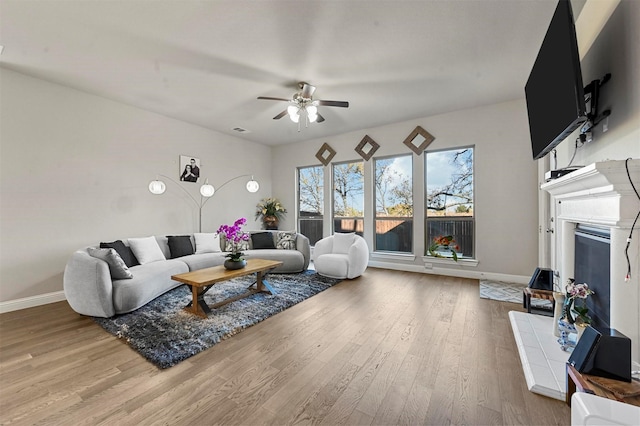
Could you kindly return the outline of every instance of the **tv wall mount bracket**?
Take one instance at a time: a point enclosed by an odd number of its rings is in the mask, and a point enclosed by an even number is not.
[[[611,114],[611,110],[607,109],[598,114],[598,104],[600,87],[607,83],[611,78],[611,74],[607,72],[601,80],[594,80],[585,87],[584,90],[585,101],[587,105],[588,112],[587,113],[587,120],[580,129],[581,138],[604,119]]]

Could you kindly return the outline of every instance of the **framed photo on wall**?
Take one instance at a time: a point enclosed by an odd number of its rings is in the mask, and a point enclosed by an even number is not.
[[[198,182],[200,177],[200,159],[194,157],[181,155],[179,160],[180,168],[180,175],[179,180],[185,182]]]

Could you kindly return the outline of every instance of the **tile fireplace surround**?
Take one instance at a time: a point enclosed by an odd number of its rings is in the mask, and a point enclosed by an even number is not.
[[[611,326],[630,338],[632,342],[632,358],[637,370],[640,354],[640,269],[638,265],[640,258],[640,223],[636,224],[635,231],[628,252],[631,265],[631,280],[626,283],[627,265],[624,252],[633,221],[640,208],[640,204],[629,181],[624,161],[613,160],[594,163],[554,180],[541,185],[541,189],[549,193],[556,208],[556,248],[561,284],[574,275],[575,229],[578,224],[590,225],[611,230],[610,280],[611,284],[610,319]],[[570,355],[552,346],[556,338],[552,333],[552,322],[550,318],[540,321],[531,314],[512,312],[510,318],[528,385],[530,390],[556,399],[564,399],[565,383],[563,364]],[[629,173],[636,188],[640,192],[640,159],[628,160]]]

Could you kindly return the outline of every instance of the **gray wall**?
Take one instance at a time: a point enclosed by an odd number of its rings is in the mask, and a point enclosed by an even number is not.
[[[0,154],[0,302],[40,296],[61,291],[63,270],[69,255],[78,248],[116,239],[197,232],[198,210],[194,202],[172,183],[167,181],[167,190],[163,196],[151,195],[147,185],[160,173],[179,180],[179,155],[195,156],[201,159],[202,177],[208,177],[211,184],[218,186],[231,177],[249,173],[255,174],[262,186],[258,193],[250,194],[244,189],[246,180],[238,179],[220,190],[203,208],[203,231],[211,232],[242,214],[249,219],[249,229],[260,227],[252,218],[259,198],[270,195],[270,179],[269,148],[78,91],[0,68],[1,105]],[[181,183],[199,200],[199,184]]]
[[[327,142],[337,153],[332,162],[339,162],[362,159],[354,150],[366,134],[382,146],[373,157],[412,153],[402,142],[418,124],[437,138],[427,149],[437,150],[471,145],[475,145],[475,186],[476,248],[477,267],[467,267],[461,272],[459,264],[439,265],[438,273],[446,273],[449,268],[452,274],[481,277],[488,276],[525,280],[534,271],[537,259],[537,231],[536,164],[531,157],[525,100],[519,100],[373,128],[325,139],[274,147],[274,159],[281,159],[273,174],[274,194],[290,207],[295,207],[295,179],[297,166],[321,164],[314,156],[323,143]],[[397,256],[374,256],[375,263],[380,266],[426,272],[422,255],[424,251],[422,216],[415,216],[414,221],[414,250],[417,257],[409,259]],[[414,155],[414,194],[419,194],[413,205],[422,205],[424,192],[423,169],[424,155]],[[372,221],[373,191],[365,176],[365,207],[371,207],[365,214]],[[364,232],[369,246],[373,248],[373,228]],[[289,215],[283,226],[295,228],[294,215]],[[329,212],[329,201],[325,199],[325,213]],[[325,225],[325,233],[330,232]]]
[[[585,85],[594,80],[601,79],[607,72],[612,74],[612,79],[601,88],[600,110],[610,108],[612,112],[608,122],[608,131],[603,133],[603,127],[599,126],[594,129],[592,142],[583,146],[577,150],[573,165],[585,165],[604,160],[623,160],[627,158],[640,158],[640,81],[638,77],[640,73],[640,2],[633,0],[622,0],[581,62],[583,81]],[[557,168],[567,166],[575,150],[575,139],[579,136],[577,131],[557,146]]]

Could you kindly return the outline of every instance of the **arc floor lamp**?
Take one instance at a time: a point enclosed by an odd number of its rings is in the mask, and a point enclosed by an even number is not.
[[[172,182],[185,193],[189,196],[189,197],[196,205],[199,211],[199,232],[202,232],[201,223],[202,225],[202,209],[208,200],[213,197],[216,192],[232,181],[245,177],[250,177],[250,179],[246,185],[246,190],[249,192],[254,193],[259,190],[259,183],[255,180],[253,175],[246,174],[237,176],[228,180],[221,185],[216,190],[213,185],[209,184],[207,178],[204,183],[200,188],[200,200],[198,201],[193,195],[177,182],[168,176],[159,174],[156,180],[151,181],[148,188],[151,193],[155,195],[162,195],[166,190],[166,184],[159,178],[161,177]]]

